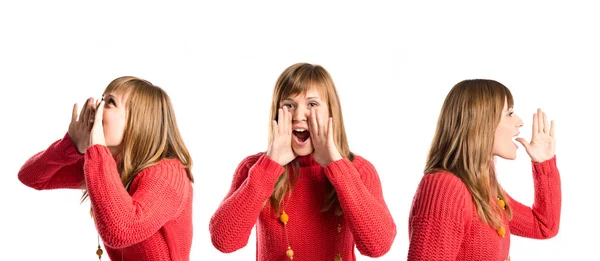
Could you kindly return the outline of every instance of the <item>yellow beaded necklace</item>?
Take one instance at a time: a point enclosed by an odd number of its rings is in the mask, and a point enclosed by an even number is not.
[[[97,236],[98,238],[98,247],[96,251],[96,255],[98,255],[98,259],[101,260],[101,257],[103,253],[103,249],[102,251],[100,244],[99,235]]]
[[[282,212],[279,217],[279,220],[283,225],[284,230],[286,239],[287,248],[286,252],[286,256],[291,260],[293,260],[294,252],[291,247],[289,240],[287,228],[287,224],[289,220],[289,216],[288,215],[285,211],[285,201],[283,204],[283,208]],[[337,231],[337,235],[338,253],[333,260],[338,261],[342,261],[341,252],[341,228],[342,230],[341,221],[341,213],[340,215],[336,214],[338,218]],[[288,199],[289,201],[289,197],[288,195]]]
[[[504,226],[500,226],[497,230],[498,235],[503,238],[504,238],[506,232]],[[502,199],[498,198],[498,203],[500,207],[504,210],[505,210],[506,205],[504,201]]]
[[[504,227],[503,226],[499,226],[501,227],[497,229],[497,234],[503,238],[504,238],[506,232]],[[499,197],[497,201],[502,210],[505,210],[506,206],[505,202],[501,199]],[[503,261],[511,261],[510,255],[508,258]]]
[[[96,252],[96,256],[97,255],[99,260],[101,260],[101,257],[104,252],[101,247],[100,243],[99,234],[97,236],[98,244]],[[123,261],[123,251],[121,248],[121,261]]]

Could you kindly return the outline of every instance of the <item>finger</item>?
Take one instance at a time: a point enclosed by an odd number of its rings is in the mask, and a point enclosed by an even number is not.
[[[280,108],[279,107],[278,112],[276,119],[274,120],[275,122],[275,126],[277,126],[278,127],[273,129],[277,131],[273,133],[276,135],[280,134],[279,133],[279,125],[281,121],[282,123],[284,116],[284,112],[282,108]]]
[[[319,131],[318,114],[316,111],[316,109],[314,107],[310,109],[310,119],[311,127],[310,131],[311,135],[318,136],[320,135]]]
[[[278,121],[274,120],[271,122],[272,126],[272,130],[273,138],[277,137],[278,133],[278,127],[277,122]]]
[[[537,110],[538,129],[538,133],[543,132],[543,117],[542,113],[543,113],[541,109],[539,107]]]
[[[524,148],[528,151],[529,151],[530,144],[524,139],[522,138],[516,138],[515,140],[523,145]]]
[[[324,138],[327,139],[329,134],[328,132],[329,130],[329,121],[331,117],[326,118],[322,118],[322,116],[318,116],[319,118],[319,123],[321,127],[322,132],[321,133]]]
[[[535,113],[533,114],[532,127],[532,139],[533,141],[533,137],[538,133],[538,125],[537,114]]]
[[[554,138],[555,136],[555,124],[553,120],[552,120],[550,124],[550,131],[549,129],[550,136]]]
[[[95,114],[94,120],[93,127],[100,126],[98,127],[102,127],[103,109],[104,101],[101,101],[99,105],[98,104],[98,109]]]
[[[282,116],[281,121],[278,122],[278,127],[282,135],[287,135],[291,133],[290,120],[291,120],[290,117],[289,109],[286,107],[285,106],[282,110]]]
[[[313,121],[314,117],[314,113],[312,107],[309,111],[309,115],[307,121],[309,134],[314,143],[314,141],[318,131],[316,129],[316,123]]]
[[[286,113],[285,111],[286,116],[285,127],[285,133],[288,135],[292,135],[292,123],[293,119],[292,118],[292,113],[288,110],[290,109],[286,108]]]
[[[90,109],[90,107],[92,107],[93,98],[88,98],[86,101],[79,118],[79,121],[83,121],[85,122],[89,121]]]
[[[547,134],[549,133],[549,127],[550,127],[548,123],[546,113],[544,112],[542,112],[543,124],[543,132]]]
[[[328,127],[326,123],[323,120],[325,119],[322,119],[317,110],[318,109],[314,109],[315,111],[315,116],[318,127],[318,130],[319,136],[327,138],[326,137],[327,133],[326,132]]]
[[[79,104],[75,103],[72,110],[72,117],[71,122],[73,122],[77,121],[78,113],[78,105]]]

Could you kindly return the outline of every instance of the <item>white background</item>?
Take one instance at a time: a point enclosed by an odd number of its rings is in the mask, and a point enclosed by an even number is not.
[[[79,205],[80,190],[36,191],[21,184],[17,178],[18,169],[31,156],[66,134],[73,103],[81,103],[89,96],[99,97],[108,83],[116,77],[127,75],[142,77],[165,89],[173,100],[180,128],[194,161],[194,236],[190,260],[255,260],[255,238],[254,231],[246,248],[230,254],[219,253],[211,244],[208,229],[209,220],[228,189],[236,166],[245,156],[266,150],[270,99],[275,80],[286,67],[299,61],[321,64],[331,73],[340,95],[351,150],[371,161],[379,172],[386,201],[397,225],[397,236],[390,252],[377,260],[406,260],[408,245],[407,218],[412,198],[419,180],[443,99],[454,84],[467,78],[488,78],[497,80],[509,87],[515,98],[515,111],[525,122],[521,136],[530,139],[531,117],[537,107],[543,108],[556,123],[558,164],[562,179],[563,201],[560,233],[551,240],[535,240],[512,237],[511,254],[514,260],[588,260],[597,255],[598,217],[598,117],[597,96],[600,53],[598,8],[570,1],[566,4],[516,2],[499,4],[449,1],[421,1],[417,4],[370,2],[366,4],[311,2],[294,3],[242,1],[222,1],[217,4],[171,2],[167,4],[141,2],[91,4],[84,1],[7,1],[0,3],[0,39],[1,133],[2,139],[0,185],[0,260],[95,260],[96,232],[88,213],[89,202]],[[521,147],[516,161],[497,160],[500,180],[511,195],[526,204],[533,202],[533,187],[529,157]],[[359,260],[371,260],[357,253]]]

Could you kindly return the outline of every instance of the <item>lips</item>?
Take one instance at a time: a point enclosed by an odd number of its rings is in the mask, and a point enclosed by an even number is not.
[[[306,141],[310,136],[310,132],[306,130],[294,130],[293,133],[298,139],[302,142]]]
[[[517,143],[515,139],[519,137],[517,136],[521,133],[520,132],[518,133],[517,134],[513,136],[513,143],[516,149],[518,149],[518,147]]]
[[[310,132],[305,128],[298,127],[293,129],[293,139],[295,143],[299,146],[302,146],[307,144],[309,139],[310,139]]]

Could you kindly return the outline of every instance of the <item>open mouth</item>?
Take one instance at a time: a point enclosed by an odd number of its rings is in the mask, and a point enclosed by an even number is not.
[[[305,145],[310,137],[310,133],[308,130],[298,128],[300,129],[294,129],[293,132],[295,139],[294,139],[298,145]]]

